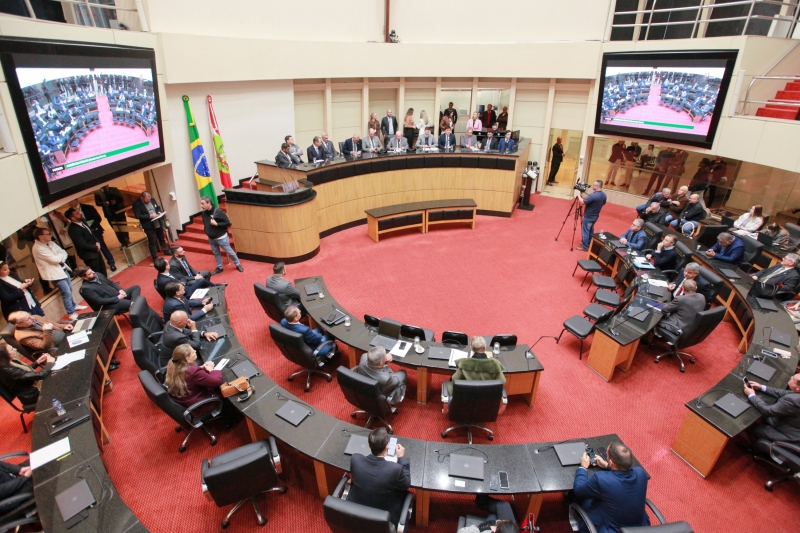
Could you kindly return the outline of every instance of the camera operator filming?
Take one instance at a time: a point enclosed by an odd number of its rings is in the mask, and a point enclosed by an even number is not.
[[[576,249],[582,251],[588,250],[595,223],[599,217],[600,212],[607,200],[606,194],[602,191],[603,185],[603,180],[596,180],[592,186],[593,193],[588,194],[584,199],[582,196],[583,191],[575,187],[578,192],[575,193],[577,199],[584,208],[582,227],[582,239],[581,246]]]

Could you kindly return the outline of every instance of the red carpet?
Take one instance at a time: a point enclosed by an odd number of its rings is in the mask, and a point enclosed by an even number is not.
[[[758,109],[755,116],[775,118],[789,120],[796,120],[798,117],[798,107],[793,107],[770,104]],[[794,82],[787,82],[783,91],[777,91],[775,99],[768,100],[771,102],[780,102],[800,104],[800,83]]]
[[[566,225],[559,241],[553,241],[570,204],[563,200],[536,196],[534,212],[517,211],[511,219],[480,216],[475,229],[438,228],[426,235],[412,232],[387,238],[377,245],[367,237],[365,225],[323,239],[320,254],[308,262],[288,266],[289,279],[322,274],[333,296],[354,315],[368,313],[435,329],[438,339],[446,328],[474,334],[516,333],[522,342],[532,344],[540,335],[558,335],[565,319],[581,312],[591,297],[570,274],[582,252],[569,252],[571,224]],[[668,449],[687,411],[683,404],[711,387],[739,361],[737,331],[725,322],[703,344],[692,349],[698,360],[682,375],[670,360],[653,365],[654,351],[643,346],[628,374],[619,373],[607,384],[577,358],[578,341],[567,334],[558,346],[552,339],[543,339],[535,349],[545,368],[534,409],[515,399],[495,425],[495,443],[550,441],[609,433],[618,433],[652,476],[648,495],[670,520],[686,519],[698,532],[741,531],[754,527],[764,531],[792,531],[800,518],[797,484],[784,483],[768,494],[762,484],[774,472],[752,462],[733,442],[727,447],[716,470],[705,481]],[[219,437],[219,444],[212,448],[202,434],[195,435],[185,455],[176,452],[183,435],[173,432],[174,423],[147,400],[136,378],[137,369],[127,349],[117,353],[124,365],[112,374],[116,389],[106,397],[105,414],[112,441],[103,458],[121,497],[153,532],[216,532],[224,512],[202,497],[199,478],[201,460],[249,442],[245,423]],[[336,383],[314,380],[310,393],[302,393],[302,383],[284,381],[293,368],[280,354],[265,331],[269,321],[253,294],[252,284],[271,275],[271,265],[246,261],[243,275],[231,268],[215,279],[229,281],[228,300],[238,337],[261,368],[288,390],[333,416],[348,421],[350,409]],[[260,498],[272,531],[326,531],[311,461],[280,444],[289,491],[286,495],[273,494]],[[424,406],[414,403],[416,376],[411,370],[409,395],[392,421],[397,435],[433,440],[449,425],[434,392]],[[433,494],[430,533],[452,533],[459,513],[477,513],[470,497]],[[4,404],[0,420],[2,452],[29,448],[29,438],[21,433],[17,416]],[[147,260],[114,278],[124,285],[138,283],[153,307],[160,308],[161,301],[152,288],[154,273]],[[567,532],[566,505],[560,493],[546,497],[541,518],[543,532]],[[599,222],[608,232],[628,227],[634,210],[607,204]],[[245,506],[233,519],[230,531],[260,531],[251,508]],[[214,268],[211,255],[189,254],[196,268]],[[466,442],[460,435],[447,440]],[[434,376],[434,391],[441,381]],[[477,443],[489,443],[478,435]]]

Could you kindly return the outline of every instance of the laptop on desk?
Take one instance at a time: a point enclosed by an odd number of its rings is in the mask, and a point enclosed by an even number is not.
[[[734,418],[736,418],[749,408],[750,404],[742,400],[733,394],[727,393],[726,395],[716,401],[714,405],[727,413]]]
[[[449,361],[450,357],[452,353],[452,349],[444,347],[430,347],[428,354],[428,359]]]
[[[319,293],[319,287],[317,283],[310,283],[312,284],[308,284],[304,285],[304,289],[305,291],[307,296],[310,296],[315,295]]]
[[[776,369],[769,366],[759,361],[754,361],[746,372],[752,374],[766,382],[768,382],[776,372]]]
[[[237,377],[245,377],[249,379],[261,375],[260,371],[258,370],[252,362],[248,360],[244,360],[234,365],[231,369]]]
[[[68,522],[74,517],[86,509],[94,505],[96,501],[86,480],[81,478],[81,480],[59,494],[55,496],[55,499],[64,522]]]
[[[725,277],[729,279],[736,280],[741,279],[741,278],[734,270],[726,268],[720,268],[719,270]]]
[[[207,333],[216,333],[218,336],[218,338],[222,338],[228,336],[224,325],[220,323],[216,324],[209,325],[203,328],[203,331]]]
[[[276,411],[276,415],[296,427],[298,426],[310,415],[311,411],[298,403],[291,400],[288,400],[281,408]]]
[[[660,286],[656,286],[650,283],[648,283],[646,290],[647,294],[652,296],[663,297],[665,296],[665,287]]]
[[[581,459],[586,450],[586,442],[572,442],[553,445],[562,466],[572,466],[581,464]]]
[[[762,243],[767,247],[772,247],[774,241],[772,237],[767,234],[759,232],[757,234],[757,240]]]
[[[778,309],[772,299],[760,298],[755,298],[758,304],[759,308],[763,311],[768,311],[777,312]]]
[[[368,437],[364,435],[351,434],[346,448],[343,454],[350,455],[357,453],[367,456],[371,453],[368,442]]]
[[[624,244],[623,244],[618,240],[610,240],[607,242],[615,248],[625,248],[628,246]]]
[[[484,481],[484,460],[482,457],[454,454],[450,453],[450,457],[449,476],[472,479]]]
[[[791,335],[773,328],[770,333],[770,341],[789,347],[791,346]]]

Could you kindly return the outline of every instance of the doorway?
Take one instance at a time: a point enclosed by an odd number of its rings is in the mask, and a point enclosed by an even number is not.
[[[542,192],[562,197],[571,197],[572,187],[577,177],[577,170],[583,132],[579,130],[567,130],[553,127],[550,132],[548,143],[548,151],[546,164],[541,175]],[[555,184],[551,185],[546,184],[552,168],[552,148],[561,137],[564,153],[564,157],[555,177]]]

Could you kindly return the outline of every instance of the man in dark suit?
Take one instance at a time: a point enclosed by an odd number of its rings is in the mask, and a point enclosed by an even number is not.
[[[284,317],[281,321],[281,326],[302,335],[305,344],[309,346],[312,350],[316,350],[323,344],[333,339],[324,334],[318,329],[312,329],[300,322],[301,316],[301,312],[298,307],[293,305],[286,308],[284,312]],[[336,355],[336,343],[331,343],[321,348],[316,357],[320,366],[321,366]]]
[[[706,251],[706,255],[717,260],[737,265],[743,261],[745,250],[745,246],[743,241],[729,232],[723,232],[718,235],[717,242],[713,247]]]
[[[157,258],[154,262],[154,266],[158,273],[156,280],[156,287],[159,294],[164,294],[166,285],[172,282],[179,282],[184,284],[186,291],[190,296],[198,289],[213,287],[215,284],[206,279],[199,273],[194,276],[189,276],[181,274],[172,274],[169,263],[163,258]]]
[[[161,339],[161,343],[159,357],[159,365],[165,368],[172,357],[173,350],[179,346],[185,344],[189,344],[198,354],[198,359],[202,360],[200,340],[201,336],[207,340],[212,341],[217,339],[218,335],[213,332],[204,332],[201,334],[197,329],[195,322],[190,320],[185,311],[177,310],[171,315],[169,321],[165,326]]]
[[[82,278],[83,282],[80,293],[92,309],[96,311],[103,307],[107,309],[112,308],[116,310],[116,314],[122,314],[129,311],[133,301],[140,295],[140,287],[136,285],[124,289],[118,284],[108,279],[105,275],[94,272],[90,267],[80,267],[75,270],[75,274]]]
[[[275,162],[278,167],[284,168],[288,168],[294,165],[302,164],[300,158],[295,155],[290,153],[290,145],[285,142],[281,144],[281,149],[278,153],[275,158]]]
[[[670,234],[663,237],[652,254],[647,254],[647,259],[653,259],[654,266],[662,270],[675,270],[679,261],[679,257],[675,248],[676,237]]]
[[[444,133],[439,136],[438,146],[439,150],[446,151],[451,151],[455,149],[456,145],[456,139],[454,134],[452,132],[452,128],[446,128]]]
[[[564,152],[562,142],[562,138],[558,136],[556,144],[552,147],[551,168],[547,183],[552,184],[556,183],[555,178],[558,172],[563,159]]]
[[[81,211],[86,224],[91,230],[96,239],[100,245],[100,250],[105,258],[112,272],[116,271],[115,259],[103,239],[104,229],[101,224],[102,218],[94,206],[87,204],[81,204],[78,199],[74,199],[67,204],[74,209]]]
[[[496,150],[499,140],[494,136],[494,132],[491,130],[487,130],[487,136],[482,147],[483,150],[486,151]]]
[[[796,268],[800,258],[797,254],[789,253],[782,259],[781,264],[765,269],[751,276],[755,280],[761,283],[760,291],[766,296],[773,296],[782,301],[793,299],[800,289],[800,273]]]
[[[446,116],[450,118],[454,127],[457,122],[458,116],[457,110],[452,106],[454,106],[453,102],[449,102],[448,108],[443,111],[443,116]],[[488,129],[492,123],[488,123],[484,122],[487,128]]]
[[[342,151],[342,155],[355,157],[360,156],[363,148],[362,142],[358,134],[354,134],[351,138],[346,140],[343,145]]]
[[[614,533],[623,527],[650,526],[649,518],[645,510],[648,476],[642,467],[633,465],[632,452],[621,442],[612,442],[606,450],[607,460],[596,454],[597,466],[602,469],[589,477],[588,472],[591,460],[588,454],[584,453],[580,466],[575,473],[574,486],[575,497],[587,513],[599,533]]]
[[[387,109],[387,114],[381,121],[381,130],[384,137],[384,145],[388,143],[388,139],[393,136],[398,130],[398,123],[397,118],[393,116],[391,109]]]
[[[322,141],[319,136],[315,136],[312,141],[312,145],[307,148],[307,159],[309,163],[313,163],[316,160],[322,160],[326,159],[324,151],[322,147]]]
[[[134,215],[139,221],[148,239],[149,248],[152,259],[155,260],[158,256],[159,246],[165,256],[169,255],[168,247],[165,239],[164,232],[165,225],[163,216],[157,220],[155,220],[163,210],[152,197],[149,192],[145,191],[139,197],[133,204]]]
[[[77,254],[89,268],[104,275],[107,273],[106,266],[101,254],[100,245],[91,229],[87,226],[80,210],[69,208],[65,213],[66,218],[71,221],[67,231],[75,247]]]
[[[512,138],[512,131],[507,131],[503,139],[501,139],[498,145],[498,150],[502,152],[504,151],[509,152],[513,152],[515,148],[515,142]]]
[[[163,316],[165,321],[169,320],[173,312],[177,310],[181,310],[186,312],[190,320],[196,321],[201,319],[209,312],[213,309],[214,305],[211,298],[197,299],[190,300],[186,298],[186,292],[183,284],[178,282],[171,282],[165,286],[165,298],[163,310]]]
[[[774,441],[784,441],[800,445],[800,374],[796,374],[789,379],[788,389],[778,389],[754,382],[744,386],[744,391],[750,402],[765,418],[762,424],[756,425],[752,431],[759,437]],[[777,399],[777,401],[770,405],[764,402],[755,392],[760,391],[767,395]]]
[[[400,519],[403,505],[411,483],[410,470],[410,460],[405,457],[405,449],[398,443],[396,447],[397,463],[385,460],[388,451],[389,441],[389,436],[385,428],[377,428],[370,433],[368,439],[371,454],[366,456],[356,453],[351,456],[350,471],[352,475],[352,485],[347,501],[390,512],[390,522],[396,526]]]
[[[695,321],[697,314],[705,309],[706,303],[705,298],[701,295],[696,293],[697,285],[694,280],[684,280],[681,288],[683,293],[668,303],[664,305],[662,310],[665,316],[659,321],[658,325],[676,334],[689,326]]]
[[[266,287],[276,292],[281,305],[284,310],[289,306],[295,306],[299,308],[304,315],[306,310],[302,307],[301,299],[302,297],[299,291],[289,281],[285,279],[286,271],[285,263],[279,262],[273,266],[273,275],[266,280]]]
[[[707,304],[711,304],[713,297],[714,287],[700,275],[700,265],[695,262],[689,262],[684,268],[680,270],[677,277],[674,282],[668,285],[668,289],[673,293],[673,297],[681,296],[684,292],[682,286],[686,280],[691,280],[695,282],[697,287],[696,292],[704,296]]]
[[[334,147],[333,143],[329,139],[327,132],[323,132],[321,136],[322,142],[321,147],[325,153],[325,159],[332,159],[336,157],[338,153]]]
[[[492,104],[488,104],[486,110],[483,114],[482,118],[482,122],[485,126],[487,130],[494,124],[497,122],[497,115],[493,108]]]
[[[206,270],[195,270],[188,262],[183,248],[179,246],[173,246],[170,250],[171,257],[169,261],[170,273],[174,276],[186,276],[197,280],[200,277],[207,279],[212,275],[210,271]]]

